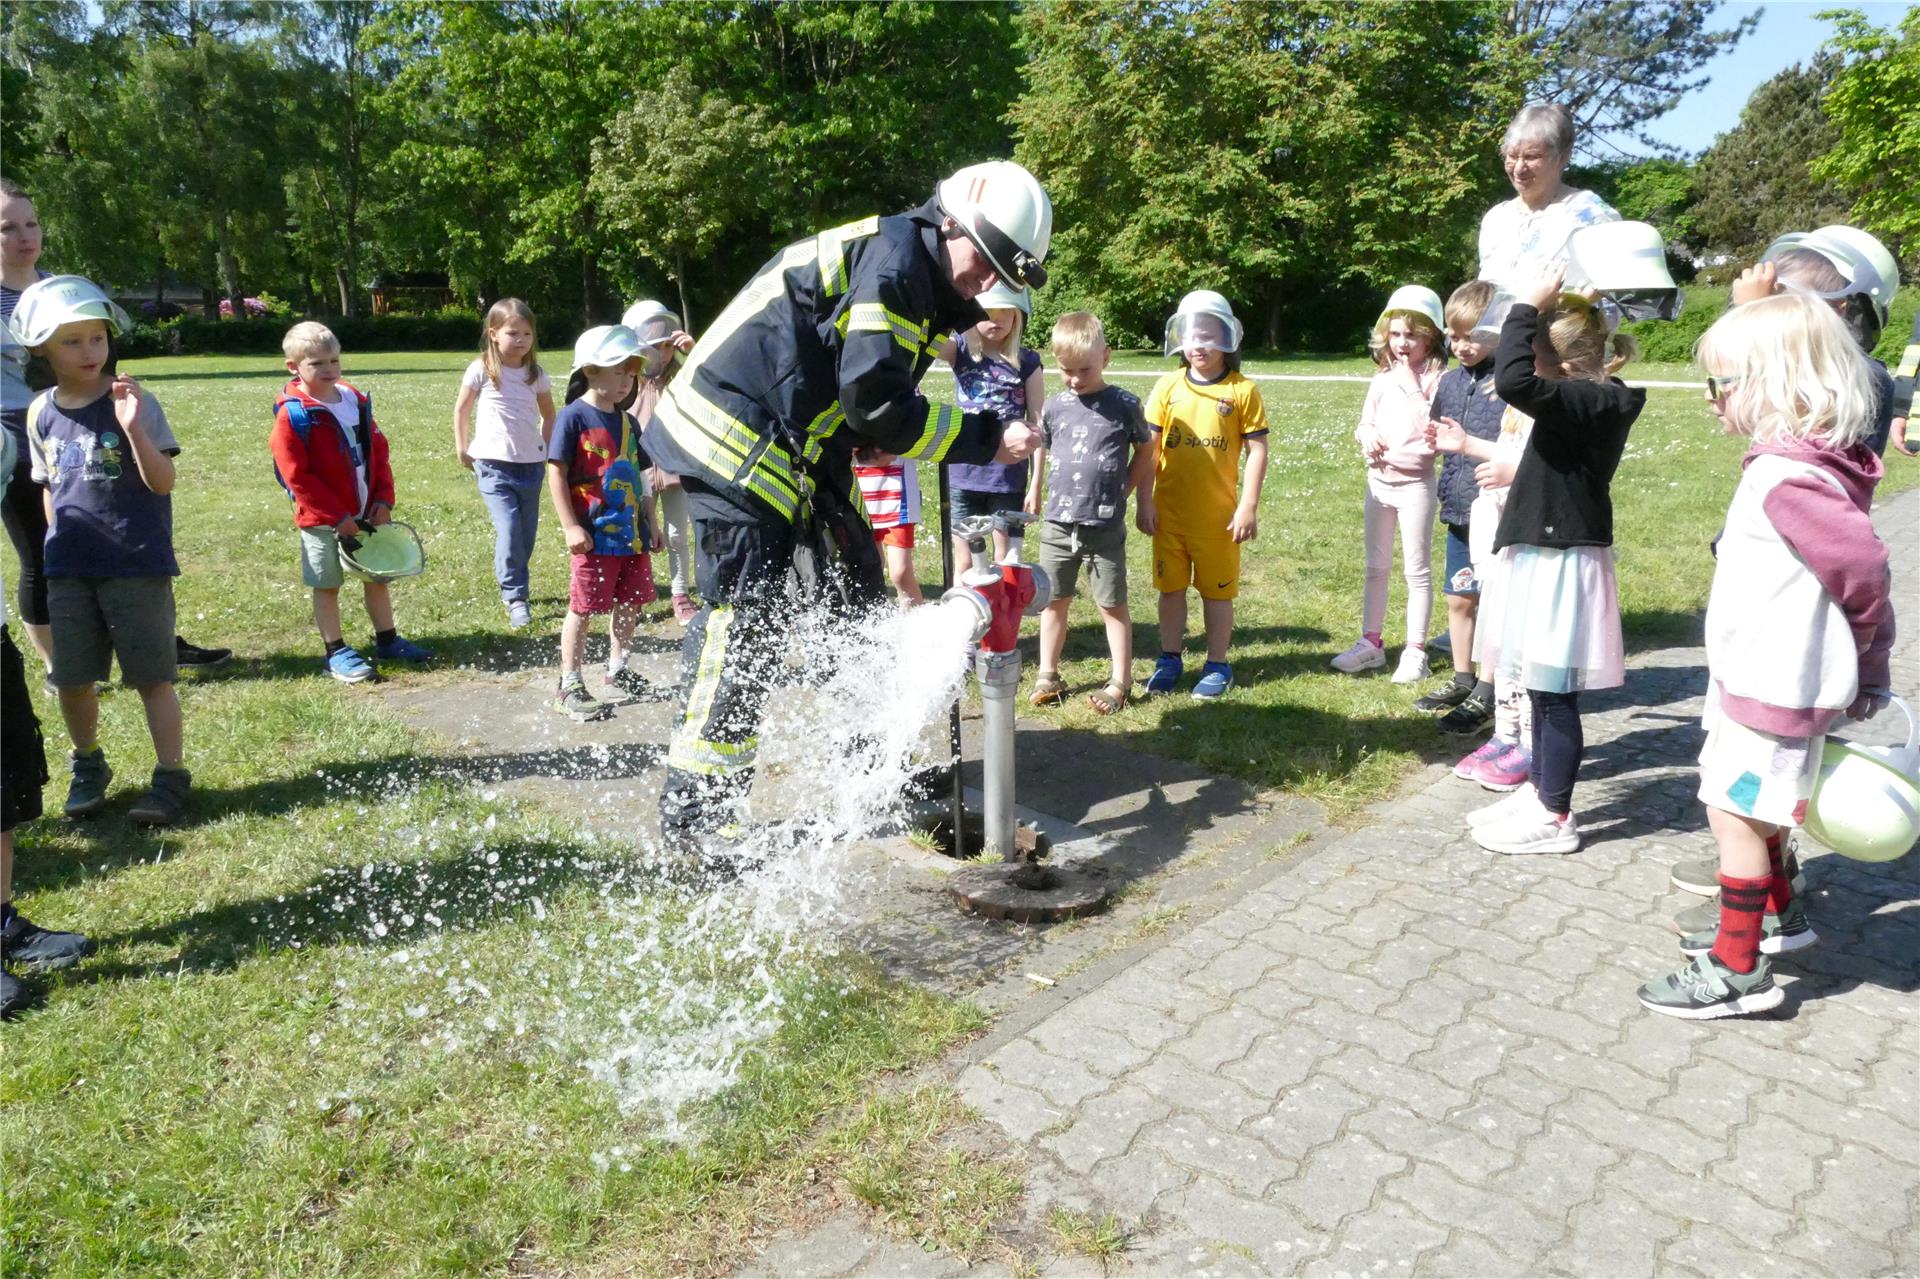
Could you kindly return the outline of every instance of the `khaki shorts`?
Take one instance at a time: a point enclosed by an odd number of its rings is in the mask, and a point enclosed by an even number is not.
[[[1704,805],[1773,825],[1798,827],[1804,823],[1806,811],[1817,780],[1824,747],[1825,736],[1781,737],[1745,726],[1727,717],[1720,708],[1718,686],[1710,684],[1702,725],[1709,735],[1699,757],[1700,783],[1697,795]]]
[[[1204,600],[1231,600],[1237,597],[1240,571],[1241,546],[1226,536],[1196,538],[1181,534],[1163,532],[1153,535],[1154,586],[1161,593],[1184,592],[1191,584]]]
[[[340,560],[337,529],[329,526],[299,528],[301,578],[304,585],[313,589],[336,590],[341,588],[344,582],[344,570]]]
[[[1055,600],[1068,600],[1074,595],[1080,568],[1086,565],[1090,593],[1097,606],[1109,609],[1124,606],[1127,600],[1126,525],[1123,519],[1107,525],[1069,524],[1048,520],[1041,523],[1036,563],[1049,575]]]
[[[56,687],[79,687],[106,680],[117,657],[124,683],[136,688],[173,683],[177,675],[175,608],[171,577],[130,578],[49,578],[49,609],[53,648],[51,678]]]

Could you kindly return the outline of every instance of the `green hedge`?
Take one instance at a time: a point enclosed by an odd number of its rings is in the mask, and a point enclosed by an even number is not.
[[[281,317],[237,320],[186,316],[159,324],[139,323],[120,342],[120,353],[128,358],[188,354],[277,355],[285,332],[296,320]],[[427,315],[391,315],[356,318],[326,318],[323,322],[334,331],[346,350],[470,350],[478,347],[482,319],[476,312],[444,311]],[[571,340],[572,334],[550,336],[542,333],[543,341]]]

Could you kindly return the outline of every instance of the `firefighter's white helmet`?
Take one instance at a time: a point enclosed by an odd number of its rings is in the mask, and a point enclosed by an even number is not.
[[[1837,852],[1860,861],[1891,861],[1911,850],[1920,834],[1920,731],[1910,706],[1896,697],[1892,704],[1908,718],[1908,740],[1904,746],[1865,746],[1830,737],[1826,739],[1820,771],[1804,822],[1809,834]]]
[[[1422,316],[1430,322],[1436,331],[1444,333],[1446,327],[1442,302],[1435,291],[1423,285],[1404,285],[1397,288],[1389,298],[1378,318],[1382,321],[1395,314]]]
[[[1029,171],[1012,161],[992,161],[964,167],[937,185],[937,203],[991,263],[1003,282],[1015,288],[1043,288],[1048,275],[1043,264],[1050,246],[1053,207],[1044,190]]]
[[[984,309],[1016,309],[1026,316],[1031,316],[1031,290],[1013,288],[1001,281],[974,299]]]
[[[91,319],[103,320],[116,333],[126,333],[132,326],[129,317],[98,285],[83,277],[75,275],[55,275],[36,281],[20,292],[9,324],[15,340],[29,348],[45,344],[61,325]]]
[[[1865,294],[1873,305],[1882,326],[1886,324],[1890,305],[1900,284],[1899,264],[1878,238],[1857,228],[1834,223],[1806,233],[1794,232],[1781,235],[1766,250],[1762,260],[1772,259],[1777,252],[1796,247],[1811,250],[1828,259],[1848,280],[1847,295]]]
[[[584,367],[615,368],[643,355],[640,337],[630,328],[623,324],[599,326],[588,329],[577,337],[570,372],[576,372]]]
[[[1165,328],[1163,354],[1171,356],[1191,346],[1206,346],[1229,353],[1238,351],[1243,337],[1243,327],[1224,296],[1213,290],[1193,290],[1183,297]]]

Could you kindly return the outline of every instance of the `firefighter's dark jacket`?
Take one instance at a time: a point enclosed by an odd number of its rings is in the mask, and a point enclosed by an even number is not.
[[[932,463],[990,461],[1000,445],[1001,426],[995,416],[930,403],[917,389],[942,339],[985,318],[980,306],[957,293],[942,263],[939,211],[932,202],[904,215],[867,218],[792,244],[763,266],[701,338],[660,400],[643,436],[645,452],[662,468],[690,479],[730,510],[721,518],[793,521],[811,492],[860,504],[852,473],[852,450],[863,445]]]

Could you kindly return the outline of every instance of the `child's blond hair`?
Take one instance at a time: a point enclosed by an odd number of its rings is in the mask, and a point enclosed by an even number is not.
[[[498,300],[490,308],[483,322],[480,355],[484,373],[496,388],[500,387],[501,369],[498,352],[493,341],[493,334],[512,320],[522,320],[534,335],[524,368],[526,380],[530,385],[538,381],[541,371],[537,358],[538,340],[535,318],[529,306],[521,299],[511,297]]]
[[[1599,305],[1563,296],[1558,303],[1543,315],[1540,332],[1556,361],[1569,377],[1603,382],[1638,355],[1638,345],[1631,336],[1611,330],[1606,315]]]
[[[312,355],[338,354],[342,348],[334,333],[324,325],[315,321],[303,321],[291,327],[283,337],[282,348],[285,359],[291,362],[298,362]]]
[[[1011,364],[1018,366],[1026,316],[1018,307],[1009,307],[1015,316],[1000,350],[987,351],[980,337],[977,325],[968,327],[962,335],[962,341],[969,355],[977,359],[984,354],[995,356]]]
[[[1429,365],[1443,358],[1443,336],[1434,326],[1430,318],[1418,312],[1399,310],[1382,313],[1369,335],[1368,344],[1369,353],[1378,367],[1383,370],[1390,368],[1390,353],[1387,346],[1389,329],[1394,319],[1406,320],[1417,334],[1425,338],[1428,344],[1428,360]]]
[[[1097,358],[1107,347],[1103,324],[1095,315],[1086,311],[1067,312],[1056,319],[1051,332],[1050,347],[1057,363],[1078,363]]]
[[[1754,301],[1728,311],[1698,340],[1694,357],[1712,376],[1730,381],[1724,412],[1736,429],[1760,443],[1819,439],[1836,450],[1856,444],[1871,434],[1874,396],[1870,373],[1847,325],[1823,300],[1786,292]]]
[[[1478,326],[1498,292],[1497,287],[1492,281],[1477,279],[1461,285],[1452,292],[1445,304],[1444,317],[1449,329],[1470,333]]]

